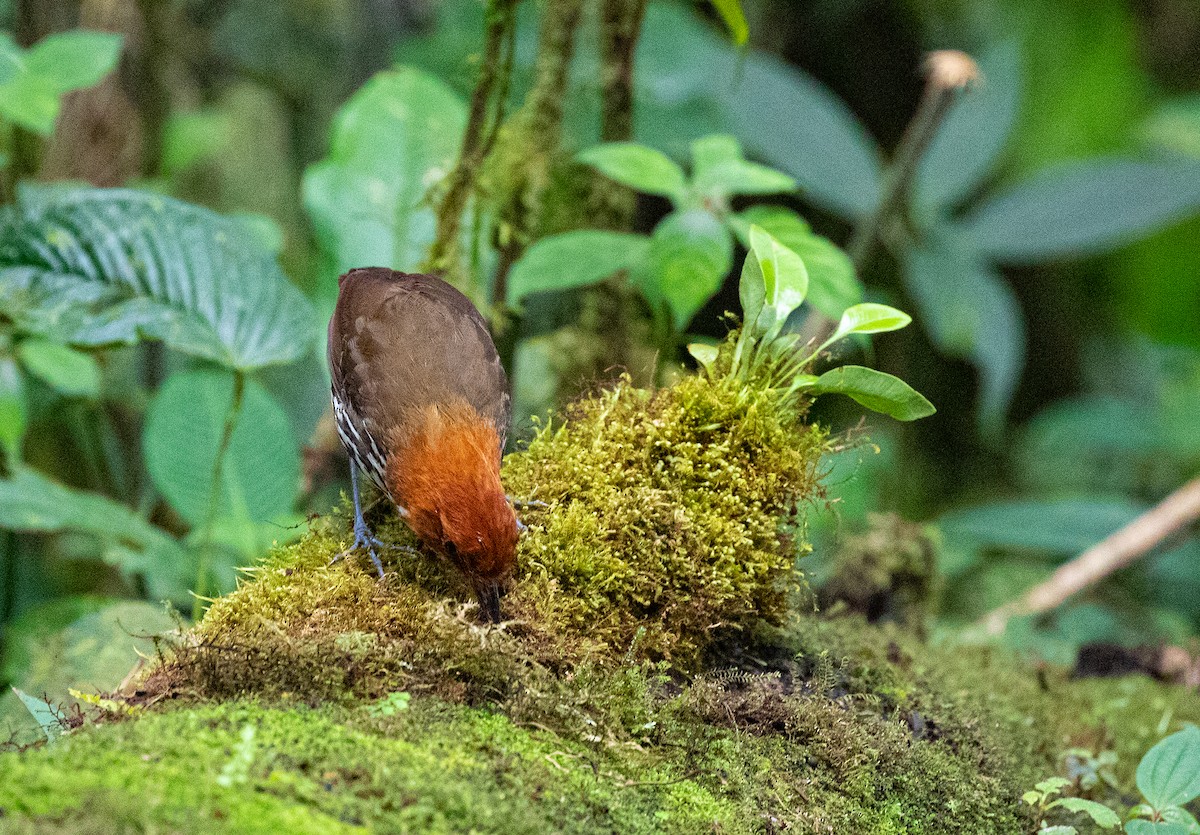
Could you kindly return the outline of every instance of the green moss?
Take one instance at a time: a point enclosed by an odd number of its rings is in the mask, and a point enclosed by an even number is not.
[[[234,593],[213,602],[201,624],[165,652],[128,698],[154,710],[132,721],[83,728],[58,744],[0,758],[0,831],[118,831],[649,832],[1026,833],[1033,825],[1019,795],[1060,768],[1065,749],[1117,750],[1120,790],[1128,791],[1137,759],[1163,731],[1200,716],[1195,694],[1146,681],[1074,682],[1049,669],[1037,673],[989,648],[925,645],[895,624],[868,625],[857,617],[796,617],[788,607],[800,585],[793,560],[803,549],[796,507],[820,495],[815,469],[828,439],[774,391],[721,379],[690,377],[653,393],[624,381],[576,404],[564,423],[548,427],[505,463],[505,484],[514,495],[545,503],[522,511],[526,525],[501,627],[484,626],[461,579],[443,563],[420,552],[387,554],[388,578],[378,580],[361,554],[329,562],[351,539],[347,513],[315,521],[300,542],[274,551]],[[913,582],[901,584],[908,624],[917,625],[929,589],[927,546],[905,527],[860,551],[893,552]],[[387,543],[418,545],[393,513],[384,513],[375,530]],[[866,559],[868,581],[882,563]],[[870,587],[896,591],[890,578]]]
[[[299,542],[274,552],[234,593],[214,602],[198,628],[146,682],[143,690],[225,697],[242,693],[297,696],[311,702],[411,688],[474,702],[507,698],[516,686],[588,663],[605,664],[622,658],[666,660],[679,672],[697,668],[708,648],[763,623],[779,623],[799,579],[794,570],[797,505],[817,493],[816,468],[827,439],[769,393],[722,380],[691,377],[653,394],[621,379],[614,387],[578,403],[564,424],[543,428],[525,449],[506,458],[504,480],[512,494],[543,503],[522,511],[528,529],[519,543],[518,569],[503,607],[510,622],[498,630],[479,626],[474,604],[455,573],[429,555],[401,552],[391,555],[388,578],[380,583],[357,556],[330,565],[330,558],[348,544],[349,525],[344,518],[319,519]],[[384,540],[413,549],[418,543],[392,513],[375,528]]]
[[[52,747],[8,760],[0,789],[0,827],[12,831],[117,831],[338,833],[343,832],[654,832],[747,831],[737,807],[653,756],[626,758],[613,751],[517,727],[504,716],[418,699],[411,709],[383,719],[372,718],[367,709],[281,709],[240,702],[194,710],[173,711],[138,721],[83,731]]]
[[[694,832],[831,831],[841,833],[1027,833],[1033,825],[1018,797],[1037,780],[1054,772],[1063,749],[1118,741],[1120,792],[1129,791],[1137,759],[1165,728],[1200,718],[1195,694],[1140,678],[1078,682],[1052,671],[1036,677],[1007,656],[985,649],[954,646],[924,648],[900,630],[874,628],[854,619],[823,621],[804,619],[775,634],[775,643],[758,647],[765,672],[713,671],[682,683],[655,666],[582,667],[571,674],[524,687],[483,709],[418,695],[403,709],[379,710],[371,700],[309,708],[293,702],[233,702],[154,713],[134,721],[84,728],[49,747],[0,757],[0,831],[326,832],[331,831],[430,832]]]
[[[844,609],[864,615],[871,622],[890,621],[923,634],[935,604],[938,584],[935,543],[928,528],[907,522],[893,514],[872,514],[868,519],[868,529],[860,534],[846,537],[835,555],[832,574],[819,593],[821,608],[827,612]]]

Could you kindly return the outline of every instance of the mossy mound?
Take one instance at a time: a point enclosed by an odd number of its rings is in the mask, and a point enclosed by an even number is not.
[[[1113,800],[1130,791],[1136,761],[1163,731],[1200,718],[1195,694],[1140,678],[1073,681],[1053,670],[1036,676],[1001,653],[966,647],[925,647],[897,629],[866,626],[856,619],[825,621],[807,617],[755,649],[760,661],[679,682],[649,663],[587,668],[479,709],[429,696],[329,703],[314,709],[289,699],[171,707],[130,721],[84,727],[50,746],[0,757],[0,832],[358,832],[801,832],[1019,835],[1035,828],[1019,794],[1061,767],[1065,749],[1117,750],[1119,787],[1100,799]]]
[[[503,606],[508,622],[499,629],[484,628],[455,572],[428,554],[392,554],[387,579],[380,582],[357,557],[330,565],[330,559],[348,544],[349,524],[345,518],[318,519],[300,542],[274,552],[235,593],[214,602],[203,621],[142,688],[150,693],[183,692],[224,697],[241,693],[294,694],[314,702],[350,693],[365,696],[416,686],[458,700],[502,698],[533,669],[552,676],[584,663],[607,663],[623,658],[668,661],[676,671],[695,670],[713,643],[781,621],[799,581],[795,571],[797,506],[817,494],[816,472],[827,438],[767,391],[693,376],[652,394],[625,380],[575,405],[565,424],[544,428],[523,451],[506,458],[504,480],[512,494],[536,502],[521,512],[528,529],[520,541],[517,572]],[[418,543],[390,511],[376,528],[382,539],[412,548]]]

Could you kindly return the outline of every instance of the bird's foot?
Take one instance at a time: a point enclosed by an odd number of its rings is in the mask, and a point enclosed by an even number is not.
[[[355,520],[354,529],[355,539],[352,545],[335,556],[328,565],[332,565],[352,553],[364,550],[369,554],[380,578],[385,577],[378,549],[393,550],[412,550],[405,546],[386,543],[375,537],[361,517]]]

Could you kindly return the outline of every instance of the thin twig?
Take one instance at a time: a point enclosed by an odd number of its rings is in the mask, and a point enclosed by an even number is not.
[[[856,276],[862,277],[874,244],[896,215],[906,210],[910,191],[921,159],[942,124],[951,105],[961,93],[980,81],[982,77],[975,62],[964,52],[946,50],[929,53],[924,64],[927,82],[917,111],[896,148],[891,165],[887,169],[883,190],[875,210],[857,225],[846,248]],[[821,343],[833,332],[834,322],[814,310],[809,315],[800,330],[802,344],[812,340]]]
[[[1054,609],[1073,595],[1142,557],[1168,537],[1200,519],[1200,478],[1196,478],[1174,492],[1157,505],[1099,543],[1057,569],[1049,579],[1030,590],[1020,599],[1006,604],[985,615],[980,624],[988,634],[995,635],[1003,632],[1009,620],[1016,616],[1042,613]]]
[[[960,93],[979,80],[981,74],[972,58],[961,51],[944,50],[929,53],[924,64],[927,81],[917,112],[907,128],[896,149],[878,205],[866,221],[857,227],[847,250],[858,274],[864,270],[872,246],[885,226],[897,212],[903,210],[920,160],[942,123],[949,109]]]

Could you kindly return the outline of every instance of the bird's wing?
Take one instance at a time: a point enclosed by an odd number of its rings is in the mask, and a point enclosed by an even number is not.
[[[343,276],[337,307],[330,324],[330,362],[335,381],[342,381],[343,395],[356,405],[363,418],[386,434],[412,414],[431,403],[449,403],[461,398],[494,423],[502,442],[509,426],[511,409],[506,377],[485,321],[468,298],[449,284],[433,276],[400,273],[382,268],[357,269]]]

